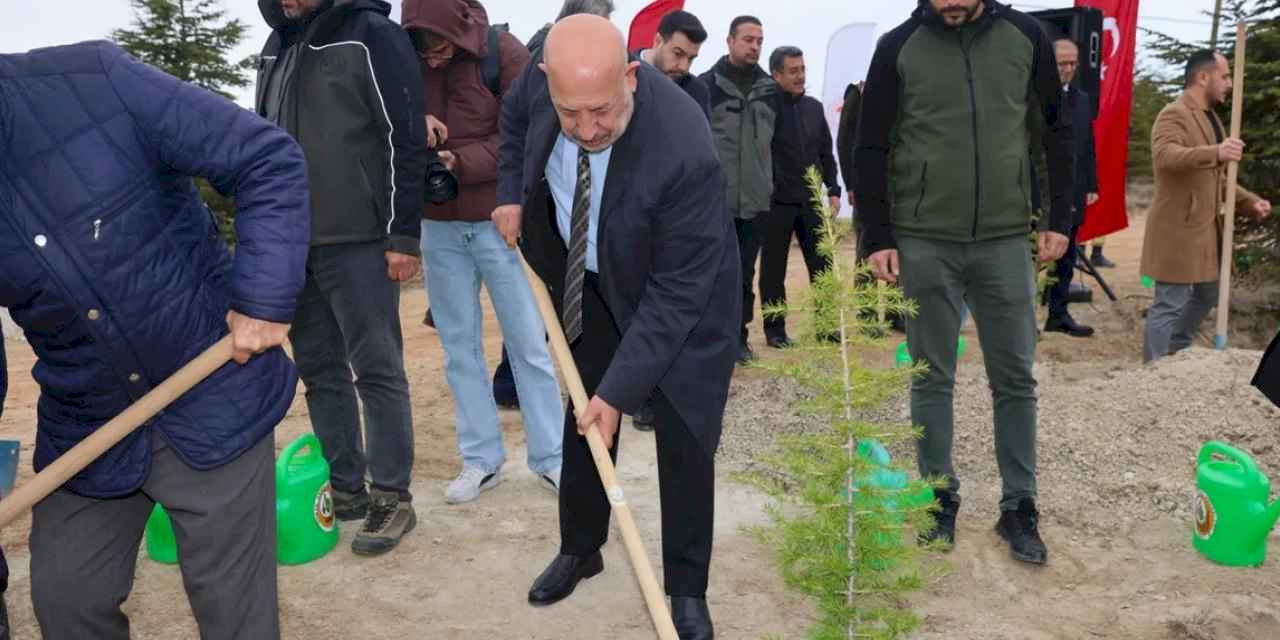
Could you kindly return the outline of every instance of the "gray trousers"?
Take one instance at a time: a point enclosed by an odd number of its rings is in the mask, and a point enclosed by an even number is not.
[[[290,335],[313,426],[331,468],[331,487],[352,494],[363,490],[367,472],[375,489],[398,493],[407,501],[414,456],[414,440],[409,389],[404,366],[403,343],[399,313],[400,283],[389,280],[382,242],[312,246],[308,259],[305,288],[299,298]],[[365,421],[361,430],[361,408]]]
[[[1144,339],[1144,363],[1149,363],[1157,359],[1185,349],[1191,345],[1201,325],[1212,309],[1217,306],[1219,295],[1219,283],[1214,281],[1194,284],[1173,284],[1157,282],[1155,286],[1154,302],[1147,315]]]
[[[143,530],[156,501],[163,505],[170,516],[179,550],[179,569],[203,640],[271,640],[280,638],[276,566],[277,555],[273,437],[267,437],[228,465],[208,471],[191,470],[156,434],[150,475],[139,492],[125,498],[98,500],[59,490],[35,506],[30,537],[32,601],[44,640],[129,640],[131,624],[119,607],[131,593]]]
[[[1036,345],[1035,295],[1029,242],[1024,236],[963,244],[899,236],[900,282],[906,296],[917,304],[918,315],[907,319],[908,345],[914,360],[928,364],[927,374],[912,381],[911,410],[913,423],[921,426],[925,432],[917,447],[919,471],[924,478],[945,478],[953,490],[960,489],[952,458],[954,430],[953,398],[959,334],[966,302],[974,315],[993,396],[996,456],[1003,483],[1001,509],[1014,510],[1022,498],[1036,496],[1036,433],[1037,409],[1036,382],[1032,374]]]

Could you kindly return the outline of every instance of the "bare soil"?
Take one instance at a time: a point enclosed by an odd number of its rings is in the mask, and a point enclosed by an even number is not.
[[[992,448],[990,397],[977,347],[962,360],[956,394],[956,465],[964,483],[957,549],[932,559],[950,570],[913,600],[926,619],[917,639],[955,640],[1108,638],[1141,640],[1280,639],[1280,575],[1274,558],[1261,569],[1227,569],[1207,563],[1190,546],[1194,454],[1205,439],[1222,438],[1252,452],[1263,469],[1280,478],[1280,414],[1247,384],[1260,352],[1194,350],[1151,367],[1140,367],[1142,315],[1151,298],[1136,274],[1143,229],[1140,215],[1131,228],[1111,239],[1105,251],[1120,267],[1103,273],[1121,300],[1107,303],[1096,285],[1094,304],[1072,307],[1077,319],[1098,327],[1098,336],[1088,341],[1047,334],[1040,348],[1040,485],[1043,533],[1052,555],[1048,567],[1033,568],[1015,563],[992,531],[1000,485]],[[556,551],[558,540],[556,503],[525,468],[519,412],[502,413],[508,460],[506,482],[471,505],[444,505],[443,487],[458,470],[453,409],[437,335],[420,324],[426,296],[417,288],[405,291],[402,312],[417,438],[414,493],[420,525],[393,554],[375,560],[356,558],[346,548],[354,528],[343,528],[343,545],[317,563],[280,569],[284,637],[315,640],[348,638],[541,639],[653,638],[651,628],[618,536],[605,547],[607,571],[582,585],[571,599],[545,610],[525,604],[526,588]],[[786,408],[799,392],[790,384],[749,368],[736,374],[718,470],[716,540],[710,599],[720,638],[800,637],[813,609],[784,587],[769,552],[743,533],[743,526],[763,522],[764,498],[730,478],[780,434],[814,428],[812,422]],[[136,638],[197,638],[177,568],[154,564],[142,552],[134,594],[126,604]],[[657,482],[653,437],[624,425],[620,473],[655,566],[660,570]],[[22,440],[24,461],[31,457],[38,389],[28,374],[34,358],[22,342],[8,341],[10,388],[0,426],[0,437]],[[39,638],[30,605],[27,542],[29,518],[0,532],[13,574],[7,598],[16,638]],[[278,448],[310,429],[302,394],[275,436]],[[891,366],[896,335],[863,358],[871,366]],[[803,289],[803,263],[795,250],[788,280],[794,292]],[[499,337],[491,312],[486,321],[487,353],[496,360]],[[905,396],[883,408],[887,419],[905,419]],[[754,345],[765,358],[780,357],[762,344]],[[974,348],[978,339],[971,325],[965,329]],[[28,463],[18,482],[32,476]],[[1274,533],[1271,552],[1280,552]]]

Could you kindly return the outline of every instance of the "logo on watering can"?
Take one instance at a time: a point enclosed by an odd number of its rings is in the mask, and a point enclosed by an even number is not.
[[[1206,540],[1211,537],[1215,529],[1217,522],[1217,516],[1211,501],[1204,491],[1199,491],[1198,494],[1195,507],[1196,523],[1196,532],[1199,537]]]
[[[335,514],[332,493],[330,485],[326,482],[317,493],[314,505],[314,514],[316,522],[323,531],[328,532],[333,530],[335,523]]]

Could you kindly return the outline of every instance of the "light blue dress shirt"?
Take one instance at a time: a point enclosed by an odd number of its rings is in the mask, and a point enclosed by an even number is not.
[[[554,146],[546,170],[546,176],[556,208],[556,218],[558,228],[567,248],[570,239],[573,203],[576,186],[579,145],[561,133]],[[611,145],[605,150],[588,154],[591,176],[588,242],[586,261],[586,270],[598,273],[597,241],[601,203],[612,149]]]

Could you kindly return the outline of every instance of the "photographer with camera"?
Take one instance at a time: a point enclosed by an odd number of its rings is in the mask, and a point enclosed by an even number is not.
[[[422,251],[433,320],[447,355],[446,374],[456,405],[456,427],[463,468],[446,490],[446,501],[452,504],[469,502],[500,482],[505,455],[495,400],[483,352],[481,284],[488,290],[502,333],[514,378],[528,443],[527,463],[543,487],[553,492],[559,491],[564,410],[554,367],[546,345],[544,328],[517,253],[502,239],[490,217],[497,201],[499,118],[502,96],[528,64],[529,54],[521,42],[500,26],[491,26],[484,7],[475,0],[406,0],[402,6],[402,22],[421,58],[428,125],[442,161],[456,175],[460,186],[457,200],[444,204],[426,206],[422,223]]]
[[[399,306],[401,283],[414,277],[420,269],[418,212],[422,206],[428,166],[432,161],[423,120],[423,87],[416,73],[417,59],[407,34],[388,17],[389,5],[373,0],[258,0],[261,12],[273,31],[262,51],[257,86],[257,112],[286,130],[304,149],[310,180],[311,236],[305,287],[298,301],[290,337],[306,394],[312,425],[330,465],[335,513],[340,520],[365,520],[351,547],[356,554],[377,555],[390,551],[417,524],[409,488],[413,465],[414,439],[409,388],[404,368]],[[366,417],[362,437],[360,404]]]

